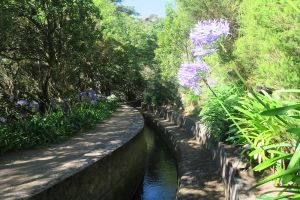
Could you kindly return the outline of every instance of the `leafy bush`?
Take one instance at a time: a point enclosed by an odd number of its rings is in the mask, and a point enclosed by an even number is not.
[[[192,91],[188,89],[182,88],[180,91],[181,95],[181,99],[184,109],[185,113],[189,114],[191,116],[198,116],[200,111],[200,100],[199,96]]]
[[[29,148],[34,146],[43,144],[56,142],[62,139],[72,135],[81,130],[84,129],[92,128],[95,124],[109,116],[114,109],[118,106],[116,101],[110,101],[108,102],[102,102],[97,105],[93,105],[85,103],[79,104],[72,109],[68,115],[65,114],[61,111],[53,112],[45,116],[35,115],[31,118],[20,121],[10,124],[0,124],[0,153],[3,153],[7,151],[23,149]]]
[[[176,104],[180,107],[181,103],[177,94],[178,90],[177,89],[177,85],[170,81],[157,80],[153,80],[153,82],[146,87],[148,88],[144,91],[143,95],[143,99],[146,103],[154,105],[161,105],[171,103],[171,102]]]
[[[274,88],[299,88],[300,86],[299,78],[300,74],[299,66],[300,62],[299,44],[300,40],[300,15],[294,11],[292,6],[285,1],[265,0],[256,1],[250,0],[244,0],[240,6],[240,14],[238,20],[240,26],[239,30],[240,34],[240,38],[236,41],[235,46],[234,55],[236,58],[234,62],[239,69],[247,79],[252,86],[263,85]],[[300,1],[294,1],[296,7],[300,7]]]
[[[214,95],[210,94],[202,107],[200,114],[201,119],[208,129],[215,141],[226,140],[230,135],[229,128],[232,123],[228,118],[228,117],[221,106],[218,100]],[[223,103],[225,107],[230,111],[228,112],[234,112],[234,106],[237,105],[238,97],[240,97],[243,93],[240,88],[232,85],[225,86],[221,85],[214,89],[219,98]]]
[[[268,191],[264,191],[264,193],[258,197],[261,199],[271,200],[280,199],[299,199],[300,195],[299,194],[300,184],[299,180],[300,168],[299,164],[300,158],[300,145],[298,144],[296,145],[292,143],[277,143],[275,144],[261,147],[261,148],[254,151],[255,154],[259,151],[264,151],[268,152],[272,156],[268,158],[263,162],[258,165],[253,169],[256,171],[264,171],[268,169],[272,169],[276,172],[268,176],[258,182],[254,187],[257,187],[274,180],[276,186],[276,190]],[[287,149],[291,150],[292,148],[297,150],[291,154],[291,151],[287,151]],[[273,193],[272,196],[268,196],[268,193]]]
[[[253,170],[270,173],[269,168],[275,173],[258,183],[258,185],[275,180],[278,187],[273,193],[278,193],[277,197],[268,199],[300,199],[300,152],[299,137],[300,133],[299,120],[300,105],[296,102],[297,94],[290,95],[286,98],[278,98],[265,92],[258,94],[251,88],[266,88],[270,92],[279,88],[300,88],[300,62],[299,45],[300,39],[299,35],[300,29],[300,1],[257,0],[259,1],[247,0],[239,1],[235,4],[223,4],[233,9],[217,9],[221,6],[211,6],[216,2],[208,0],[203,9],[194,5],[196,1],[178,0],[179,11],[188,10],[187,17],[202,9],[212,12],[198,12],[196,20],[206,20],[219,18],[220,15],[231,22],[231,37],[220,45],[221,50],[204,59],[212,67],[211,78],[222,82],[218,88],[211,89],[205,76],[202,80],[214,95],[207,96],[205,92],[201,94],[201,98],[205,100],[200,115],[202,120],[215,140],[226,140],[234,144],[251,148],[243,152],[248,153],[253,165],[259,163]],[[181,39],[181,47],[187,47],[180,56],[173,56],[177,63],[171,62],[167,58],[173,58],[163,55],[160,59],[173,66],[166,68],[164,63],[160,62],[163,73],[167,78],[172,79],[179,61],[192,61],[189,52],[190,44],[185,45],[186,38],[176,37]],[[194,90],[199,88],[200,72],[202,67],[193,65],[185,70],[180,70],[181,85],[189,87]],[[239,90],[226,86],[228,80],[240,82],[251,94],[245,96]],[[196,45],[208,44],[202,41],[207,31],[212,36],[214,31],[219,33],[218,27],[213,27],[217,30],[211,31],[207,26],[195,31],[201,30],[199,39]],[[194,103],[193,97],[184,91],[182,97],[186,112]],[[165,43],[166,49],[173,51],[169,43]],[[202,52],[203,48],[199,48],[198,55],[208,55]],[[174,16],[175,21],[180,18],[178,16]],[[185,80],[190,77],[189,83]],[[225,11],[225,14],[217,11]]]
[[[234,107],[235,111],[234,118],[241,129],[235,135],[230,138],[231,142],[242,145],[246,144],[250,145],[254,149],[259,149],[263,146],[267,146],[276,143],[288,142],[293,140],[293,137],[287,131],[285,122],[288,122],[290,124],[295,124],[297,123],[293,120],[284,116],[279,119],[275,117],[271,116],[265,116],[260,113],[266,109],[263,105],[256,100],[252,94],[248,94],[248,96],[242,97],[239,100],[238,105]],[[271,109],[285,105],[285,102],[279,99],[276,99],[264,92],[264,94],[255,94],[264,102],[265,106]],[[260,151],[252,155],[254,159],[258,161],[259,163],[267,159],[267,151]]]
[[[271,168],[275,169],[275,173],[269,176],[257,183],[254,187],[264,184],[271,181],[275,181],[278,189],[272,192],[278,195],[271,197],[265,196],[263,195],[259,197],[262,199],[299,199],[300,197],[299,193],[300,187],[299,174],[300,176],[300,150],[299,139],[300,129],[299,125],[300,113],[300,103],[277,108],[269,109],[261,113],[263,116],[280,117],[284,116],[294,122],[295,120],[296,124],[285,122],[286,127],[288,132],[295,134],[298,136],[295,141],[286,141],[283,143],[277,143],[270,145],[262,147],[251,152],[251,154],[257,154],[264,151],[268,153],[268,156],[266,160],[258,165],[253,169],[256,171],[263,171]],[[269,194],[268,190],[265,194]]]

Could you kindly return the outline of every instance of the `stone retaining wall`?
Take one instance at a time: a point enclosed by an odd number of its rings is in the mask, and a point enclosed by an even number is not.
[[[249,170],[247,170],[247,163],[242,160],[238,157],[239,153],[236,149],[232,147],[221,142],[218,143],[214,142],[206,128],[200,121],[195,121],[192,119],[184,116],[173,110],[168,109],[165,107],[156,107],[142,104],[142,110],[149,111],[157,116],[165,119],[172,122],[180,128],[183,128],[187,134],[191,136],[207,149],[211,151],[212,159],[216,161],[224,184],[225,190],[225,196],[227,200],[247,200],[256,199],[254,193],[247,190],[256,182],[253,173]],[[175,147],[175,151],[181,151],[176,148]],[[171,137],[170,141],[174,144]]]

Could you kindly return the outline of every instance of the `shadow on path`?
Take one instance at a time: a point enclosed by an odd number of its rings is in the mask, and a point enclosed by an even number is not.
[[[45,148],[8,153],[0,157],[0,199],[15,199],[27,197],[53,185],[62,180],[76,173],[86,167],[97,161],[129,141],[137,132],[129,130],[135,130],[140,126],[142,127],[143,120],[139,112],[127,106],[122,106],[113,114],[111,118],[106,120],[99,124],[94,130],[79,134],[62,143],[49,146]]]
[[[166,120],[162,118],[159,118],[154,115],[150,113],[146,113],[146,120],[150,115],[150,120],[155,123],[155,126],[158,126],[160,130],[163,130],[163,134],[171,141],[176,154],[178,167],[179,186],[177,194],[178,199],[187,200],[221,200],[225,199],[224,187],[218,169],[216,161],[214,161],[212,156],[209,150],[207,150],[194,139],[188,135],[186,131],[173,123]]]

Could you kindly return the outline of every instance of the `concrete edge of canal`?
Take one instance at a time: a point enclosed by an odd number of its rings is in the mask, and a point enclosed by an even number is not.
[[[45,148],[13,153],[0,157],[0,199],[30,199],[47,200],[70,199],[74,200],[89,199],[101,199],[105,200],[114,199],[131,199],[142,179],[144,171],[144,166],[145,142],[141,134],[144,127],[144,119],[140,112],[128,106],[121,106],[111,117],[98,125],[96,129],[83,134],[78,135],[61,144],[53,145],[49,147]]]
[[[220,199],[233,200],[249,200],[256,199],[254,192],[247,191],[256,181],[251,171],[247,170],[246,163],[236,157],[235,149],[222,143],[217,144],[212,144],[203,125],[181,115],[175,111],[164,108],[159,108],[151,106],[142,105],[143,113],[146,123],[156,130],[165,141],[173,152],[177,162],[178,174],[178,182],[177,199],[182,200],[216,200]]]

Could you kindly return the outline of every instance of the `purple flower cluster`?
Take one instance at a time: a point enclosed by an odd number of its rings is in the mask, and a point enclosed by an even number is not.
[[[202,79],[206,79],[209,71],[210,71],[210,67],[202,59],[204,57],[209,55],[218,50],[213,47],[214,43],[222,36],[227,36],[229,33],[229,23],[222,19],[218,20],[211,20],[199,21],[196,25],[191,31],[190,36],[191,41],[193,42],[194,48],[192,49],[193,55],[197,58],[197,62],[189,63],[182,64],[179,70],[178,75],[179,85],[192,89],[195,93],[199,95],[200,91],[200,87],[199,82]]]
[[[191,89],[197,94],[199,95],[200,93],[200,87],[199,82],[203,77],[207,76],[207,74],[210,70],[210,68],[206,63],[202,61],[198,61],[198,62],[182,64],[180,70],[179,68],[178,76],[179,82],[181,86],[183,86],[187,87]]]
[[[89,102],[93,105],[97,105],[98,103],[99,98],[97,96],[96,91],[92,90],[84,92],[80,92],[80,97],[86,97],[91,101]]]
[[[86,96],[87,94],[87,92],[80,92],[80,96]]]
[[[212,45],[222,36],[227,36],[229,33],[230,28],[229,27],[229,23],[226,21],[222,19],[218,20],[210,20],[200,21],[196,24],[195,28],[192,29],[190,34],[190,38],[194,45],[193,54],[197,57],[203,57],[211,54],[217,50],[212,47]]]
[[[25,106],[29,105],[29,102],[25,99],[21,99],[17,101],[16,105],[21,106]]]
[[[198,46],[209,45],[213,43],[219,39],[222,35],[226,35],[225,36],[229,34],[229,23],[225,20],[221,19],[219,20],[208,20],[200,21],[196,24],[195,28],[192,29],[190,34],[190,38],[195,46]]]
[[[192,51],[194,56],[198,57],[202,57],[207,56],[211,54],[217,50],[212,48],[210,50],[208,47],[208,49],[204,47],[200,46],[195,47]]]
[[[93,91],[89,91],[88,94],[89,98],[92,100],[98,100],[96,92],[92,90]]]
[[[39,104],[38,102],[33,100],[34,101],[29,102],[28,100],[24,99],[19,99],[16,103],[16,105],[24,108],[24,107],[33,111],[37,111],[39,108]]]

